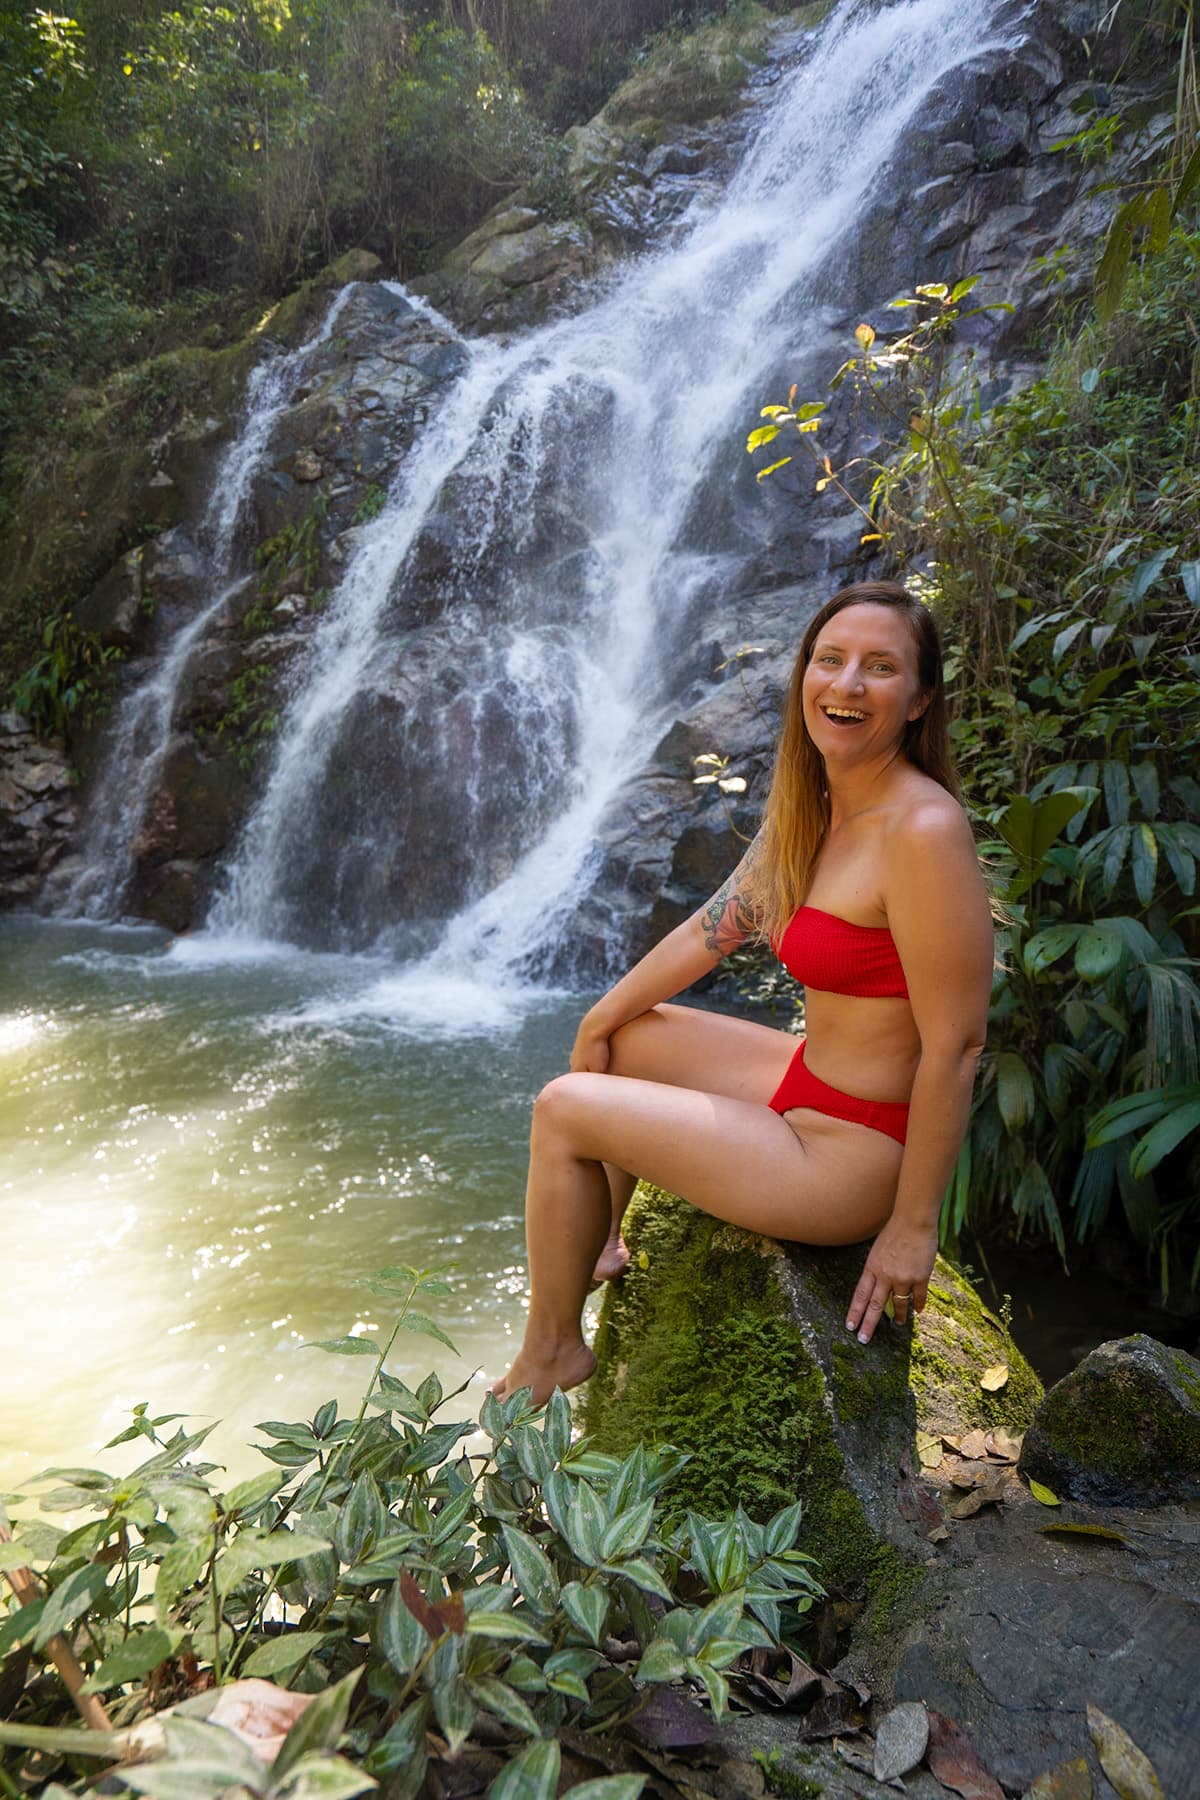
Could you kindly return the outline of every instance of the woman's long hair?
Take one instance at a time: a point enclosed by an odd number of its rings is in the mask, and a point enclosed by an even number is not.
[[[814,616],[804,636],[790,682],[772,780],[750,881],[765,938],[776,941],[808,893],[815,864],[829,828],[830,810],[824,763],[804,724],[802,692],[804,676],[817,640],[830,620],[849,606],[871,604],[892,607],[905,618],[916,645],[920,691],[929,701],[919,718],[907,722],[899,750],[907,760],[957,798],[961,798],[949,738],[941,652],[936,626],[927,607],[898,582],[879,581],[855,584],[839,590]]]

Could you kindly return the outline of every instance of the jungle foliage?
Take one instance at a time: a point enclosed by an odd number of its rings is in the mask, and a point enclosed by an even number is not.
[[[957,751],[1003,916],[987,1044],[969,1131],[943,1211],[943,1241],[956,1249],[965,1232],[1010,1228],[1047,1238],[1064,1258],[1120,1220],[1145,1255],[1164,1298],[1200,1287],[1200,1217],[1195,1158],[1200,1109],[1197,863],[1200,851],[1200,521],[1200,344],[1192,301],[1200,290],[1200,235],[1178,208],[1166,236],[1129,258],[1116,305],[1106,280],[1088,317],[1065,311],[1042,379],[986,411],[954,333],[972,307],[974,280],[929,284],[899,299],[896,334],[859,327],[857,352],[838,374],[901,444],[888,462],[837,467],[823,447],[827,401],[769,406],[748,447],[797,442],[813,459],[819,489],[835,483],[861,509],[864,544],[921,585],[940,617],[947,643]]]
[[[184,342],[220,343],[248,327],[270,301],[351,245],[371,247],[403,276],[419,272],[438,248],[470,227],[500,196],[527,181],[553,198],[564,151],[556,133],[600,104],[650,34],[698,14],[698,0],[626,0],[600,9],[579,0],[228,0],[82,0],[70,17],[14,0],[0,0],[0,443],[52,425],[63,390]]]
[[[821,1591],[797,1542],[800,1504],[757,1523],[740,1509],[720,1523],[670,1509],[669,1485],[686,1459],[671,1449],[640,1449],[623,1459],[597,1453],[573,1434],[569,1404],[561,1392],[536,1412],[526,1391],[485,1401],[480,1419],[444,1417],[453,1400],[432,1373],[413,1391],[385,1368],[401,1330],[449,1340],[421,1308],[448,1288],[437,1272],[384,1269],[365,1283],[395,1319],[386,1342],[355,1335],[315,1347],[373,1363],[357,1414],[345,1418],[331,1399],[307,1420],[261,1424],[266,1470],[224,1491],[199,1453],[212,1427],[188,1432],[142,1405],[114,1444],[144,1442],[147,1458],[123,1477],[90,1468],[50,1469],[6,1501],[21,1513],[0,1537],[0,1570],[15,1571],[25,1600],[0,1617],[0,1791],[85,1792],[103,1763],[121,1761],[109,1779],[134,1792],[209,1800],[233,1787],[256,1795],[343,1800],[377,1786],[404,1800],[466,1766],[497,1800],[552,1800],[563,1776],[577,1800],[635,1800],[646,1777],[616,1773],[571,1785],[558,1736],[565,1729],[618,1731],[660,1685],[686,1679],[705,1691],[715,1716],[725,1712],[730,1668],[751,1648],[772,1646]],[[297,1719],[272,1763],[206,1716],[221,1686],[242,1675],[319,1698]],[[170,1702],[183,1704],[165,1725],[166,1761],[142,1762],[136,1723]],[[70,1729],[68,1687],[106,1708],[98,1730]]]

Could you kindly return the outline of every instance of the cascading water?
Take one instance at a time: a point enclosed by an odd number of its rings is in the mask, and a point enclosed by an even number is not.
[[[669,656],[694,630],[731,554],[703,530],[714,489],[714,465],[757,402],[774,395],[781,369],[827,368],[829,305],[855,303],[834,266],[865,205],[877,197],[904,129],[947,73],[997,41],[985,0],[912,0],[876,11],[852,0],[830,17],[812,54],[761,103],[755,132],[719,204],[696,205],[672,248],[629,265],[588,310],[502,345],[481,343],[411,455],[321,623],[286,715],[266,786],[209,922],[214,933],[346,947],[427,947],[436,928],[439,966],[526,975],[544,968],[592,871],[597,824],[628,770],[661,730]],[[432,619],[417,614],[411,599],[426,535],[451,516],[457,553]]]
[[[80,867],[60,907],[64,913],[104,920],[119,916],[132,871],[135,841],[161,777],[168,750],[181,682],[189,658],[237,586],[235,572],[237,532],[254,477],[280,413],[290,401],[303,367],[315,349],[329,340],[353,286],[337,291],[315,335],[289,353],[272,355],[257,364],[248,381],[244,421],[214,473],[211,495],[198,535],[212,598],[180,626],[146,678],[124,695],[103,769],[95,785],[96,797]]]

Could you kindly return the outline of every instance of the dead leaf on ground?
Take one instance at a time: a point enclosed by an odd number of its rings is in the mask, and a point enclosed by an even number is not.
[[[1023,1445],[1023,1434],[1010,1434],[1001,1427],[997,1427],[987,1434],[985,1442],[988,1455],[1006,1462],[1018,1462]]]
[[[204,1715],[208,1723],[220,1725],[232,1731],[268,1763],[273,1761],[291,1727],[316,1696],[290,1692],[263,1678],[246,1677],[220,1688],[212,1705]],[[158,1718],[168,1718],[174,1709],[166,1709]]]
[[[993,1776],[985,1768],[966,1735],[954,1720],[929,1708],[929,1741],[926,1761],[931,1771],[942,1784],[967,1800],[1005,1800],[1003,1790]]]
[[[1106,1776],[1122,1800],[1165,1800],[1164,1790],[1150,1760],[1118,1723],[1089,1702],[1086,1709],[1089,1731],[1099,1759]]]
[[[983,1482],[950,1506],[948,1510],[952,1518],[961,1520],[975,1515],[985,1506],[1003,1504],[1008,1484],[1002,1475],[996,1475],[989,1481]]]
[[[960,1437],[943,1433],[941,1436],[941,1441],[944,1447],[952,1452],[959,1453],[961,1448],[961,1441]]]
[[[1130,1547],[1129,1539],[1119,1531],[1102,1525],[1064,1521],[1056,1521],[1038,1528],[1042,1535],[1079,1536],[1116,1542],[1126,1548]]]
[[[1029,1480],[1029,1490],[1035,1499],[1045,1506],[1055,1507],[1061,1504],[1059,1497],[1050,1489],[1040,1482]]]
[[[629,1728],[642,1744],[659,1749],[678,1749],[694,1747],[716,1741],[720,1734],[709,1713],[694,1702],[685,1691],[663,1686],[657,1688],[629,1723]]]
[[[932,1491],[908,1474],[903,1474],[897,1490],[897,1504],[901,1517],[917,1526],[925,1533],[944,1522],[940,1505]]]
[[[948,1528],[945,1524],[940,1524],[926,1534],[927,1540],[933,1544],[939,1544],[948,1540],[950,1535]]]
[[[933,1469],[940,1466],[944,1457],[943,1442],[939,1434],[918,1430],[915,1439],[920,1464],[924,1468]]]
[[[977,1428],[967,1433],[960,1439],[959,1448],[959,1454],[966,1460],[982,1460],[986,1455],[986,1447],[987,1435],[982,1429]]]
[[[803,1741],[861,1731],[865,1725],[865,1714],[862,1702],[853,1690],[838,1686],[836,1691],[826,1691],[800,1719],[798,1734]]]
[[[1080,1758],[1060,1765],[1038,1777],[1027,1791],[1023,1800],[1093,1800],[1094,1784],[1086,1759]]]
[[[949,1472],[951,1484],[958,1489],[969,1490],[993,1479],[996,1465],[986,1462],[969,1463],[959,1462],[956,1467],[951,1467]]]
[[[929,1739],[929,1720],[924,1705],[919,1702],[904,1702],[894,1707],[883,1719],[876,1730],[873,1771],[874,1779],[879,1782],[888,1782],[906,1774],[918,1766],[924,1757]]]
[[[1009,1368],[1007,1364],[1002,1363],[986,1368],[980,1378],[980,1387],[987,1392],[999,1392],[1006,1386],[1009,1379]]]
[[[800,1708],[817,1698],[831,1678],[825,1677],[786,1646],[769,1649],[755,1649],[742,1666],[741,1680],[751,1691],[772,1706],[788,1709]]]

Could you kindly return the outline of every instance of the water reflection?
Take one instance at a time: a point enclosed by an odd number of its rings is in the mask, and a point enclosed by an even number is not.
[[[524,1284],[520,1202],[529,1102],[542,1082],[563,1066],[580,1002],[563,995],[494,992],[362,960],[288,955],[229,962],[212,943],[172,944],[157,933],[12,920],[0,924],[0,1196],[4,1211],[0,1330],[0,1485],[12,1485],[50,1460],[78,1461],[121,1428],[133,1403],[227,1421],[209,1444],[236,1471],[249,1466],[244,1444],[256,1419],[306,1415],[333,1392],[348,1401],[360,1391],[364,1361],[331,1359],[303,1345],[386,1323],[356,1281],[384,1263],[456,1264],[455,1290],[437,1314],[462,1351],[462,1363],[415,1336],[402,1340],[393,1364],[408,1381],[434,1367],[454,1386],[474,1367],[497,1371],[520,1322]]]

